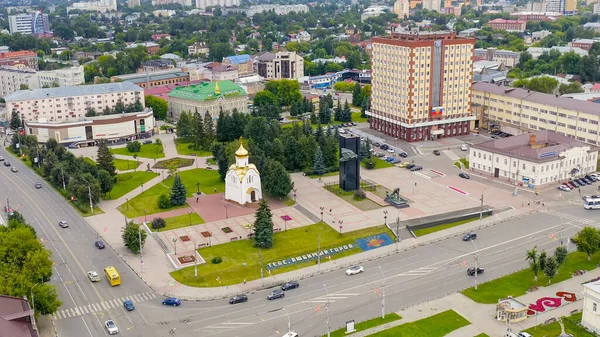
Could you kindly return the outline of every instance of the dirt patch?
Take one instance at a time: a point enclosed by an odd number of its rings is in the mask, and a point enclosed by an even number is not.
[[[179,237],[182,242],[186,242],[191,240],[190,239],[189,236],[185,235],[186,236],[181,236]]]
[[[183,265],[184,264],[192,263],[196,261],[196,258],[193,256],[190,255],[186,256],[179,257],[176,259],[180,262],[179,263]]]

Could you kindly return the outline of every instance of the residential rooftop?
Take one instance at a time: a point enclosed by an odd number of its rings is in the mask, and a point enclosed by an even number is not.
[[[30,90],[20,90],[6,96],[5,98],[6,102],[13,101],[19,101],[37,99],[42,99],[64,97],[70,97],[86,95],[97,95],[117,92],[136,91],[143,92],[142,88],[130,82],[119,82],[117,83],[113,83],[89,85],[66,87],[49,88]]]
[[[562,152],[579,147],[588,147],[592,150],[597,151],[592,145],[581,142],[552,131],[545,130],[532,133],[526,133],[512,137],[496,139],[489,141],[473,145],[471,149],[483,150],[506,155],[514,158],[518,158],[529,161],[539,163],[547,162],[559,159]]]
[[[223,80],[225,81],[211,82],[205,82],[184,87],[176,87],[168,94],[169,98],[173,97],[198,101],[204,101],[216,99],[221,96],[240,96],[247,95],[246,91],[240,86],[229,80]]]
[[[231,64],[237,65],[235,64],[241,64],[245,63],[251,59],[251,56],[246,54],[241,54],[243,55],[228,56],[224,58],[228,60],[232,63]]]
[[[146,76],[146,74],[140,73],[140,75],[135,77],[124,79],[123,82],[138,83],[145,83],[149,78],[149,81],[156,81],[172,79],[177,78],[184,77],[188,76],[188,74],[180,71],[181,72],[173,72],[169,73],[152,75]]]
[[[520,88],[509,87],[490,83],[481,82],[477,82],[472,84],[472,90],[476,90],[504,96],[514,98],[558,108],[565,109],[596,115],[600,115],[600,106],[596,103],[584,101],[576,100],[569,98],[542,93]]]

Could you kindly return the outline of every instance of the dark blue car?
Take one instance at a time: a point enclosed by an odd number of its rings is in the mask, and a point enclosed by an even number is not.
[[[132,301],[130,300],[126,300],[123,302],[123,306],[124,306],[126,310],[131,311],[135,309],[135,307]]]
[[[177,298],[171,297],[167,298],[165,298],[162,302],[163,305],[179,306],[181,304],[181,300]]]

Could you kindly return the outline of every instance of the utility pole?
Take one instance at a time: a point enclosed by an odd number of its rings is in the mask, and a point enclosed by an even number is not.
[[[320,240],[321,240],[320,233],[318,233],[318,254],[317,258],[318,266],[318,273],[320,273],[320,268],[321,256]]]
[[[143,274],[144,270],[143,253],[143,252],[141,232],[142,230],[141,225],[138,229],[138,235],[140,254],[140,256],[141,270]]]
[[[478,257],[476,245],[475,245],[473,240],[472,239],[470,240],[473,245],[475,249],[474,253],[475,265],[475,274],[474,272],[475,280],[475,290],[479,289],[478,288]]]
[[[385,279],[383,271],[381,266],[379,266],[379,270],[380,270],[382,276],[381,287],[381,293],[382,297],[381,304],[381,318],[384,319],[385,317],[385,298],[384,281]]]
[[[397,217],[396,224],[396,253],[400,252],[399,251],[399,244],[400,240],[399,235],[399,230],[400,222],[399,217]]]
[[[282,309],[287,316],[288,320],[288,333],[291,332],[291,319],[289,314],[285,308],[284,306]]]
[[[89,195],[90,207],[92,215],[94,215],[94,210],[93,205],[91,192],[91,188],[88,182],[88,191]]]
[[[327,302],[326,305],[326,317],[327,333],[327,337],[329,337],[331,336],[330,331],[330,323],[329,308],[330,302],[326,284],[324,283],[323,285],[325,289],[326,293]]]
[[[195,277],[198,277],[197,261],[196,254],[197,256],[196,252],[196,248],[197,246],[196,244],[196,240],[194,240],[194,261],[195,273]]]
[[[480,203],[481,201],[480,208],[480,220],[482,220],[483,214],[483,206],[484,196],[484,192],[487,188],[487,187],[483,189],[481,196]]]
[[[259,258],[260,266],[261,282],[261,286],[265,285],[264,284],[264,275],[263,266],[262,253],[260,247],[259,250]]]

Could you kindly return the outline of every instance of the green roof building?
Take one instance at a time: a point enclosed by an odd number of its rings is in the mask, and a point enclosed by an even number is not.
[[[240,86],[229,80],[224,80],[215,82],[206,82],[190,85],[186,87],[177,87],[168,94],[169,114],[171,117],[178,118],[182,111],[189,111],[193,113],[197,111],[204,116],[208,113],[213,119],[217,118],[221,109],[226,112],[235,109],[241,112],[247,112],[247,92]]]

